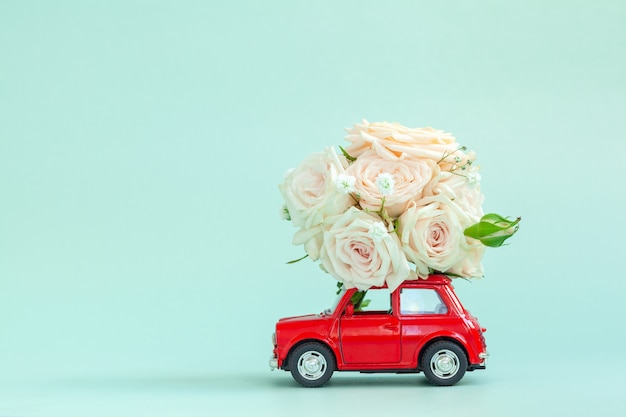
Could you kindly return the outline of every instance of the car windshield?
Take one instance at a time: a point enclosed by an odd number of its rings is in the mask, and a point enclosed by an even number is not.
[[[333,314],[344,295],[346,291],[345,287],[342,286],[332,306],[324,311],[323,314],[326,315],[331,315]]]

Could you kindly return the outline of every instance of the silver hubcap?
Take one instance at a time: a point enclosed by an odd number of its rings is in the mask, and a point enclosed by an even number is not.
[[[458,356],[453,352],[443,348],[433,355],[430,361],[430,368],[434,375],[442,379],[448,379],[456,375],[460,367]]]
[[[298,361],[297,366],[299,374],[306,379],[311,380],[316,380],[320,378],[325,374],[327,367],[327,362],[323,355],[315,351],[308,351],[301,355]]]

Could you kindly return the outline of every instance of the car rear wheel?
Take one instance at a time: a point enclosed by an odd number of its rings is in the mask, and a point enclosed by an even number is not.
[[[289,368],[294,379],[302,385],[306,387],[317,387],[321,386],[329,380],[335,369],[335,360],[332,351],[322,344],[314,342],[310,342],[298,346],[290,355],[289,364]]]
[[[449,341],[440,341],[429,346],[422,357],[421,363],[421,367],[425,375],[430,382],[436,385],[443,386],[450,386],[456,384],[465,374],[468,365],[466,356],[463,350],[456,343]]]

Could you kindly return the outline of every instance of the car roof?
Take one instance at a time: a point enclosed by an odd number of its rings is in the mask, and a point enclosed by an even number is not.
[[[407,280],[400,284],[398,288],[414,288],[426,286],[431,285],[449,285],[452,279],[445,275],[441,274],[432,274],[425,279],[421,278],[412,280]],[[378,287],[372,287],[372,289],[379,288],[387,288],[386,283],[382,286]]]
[[[451,282],[450,278],[442,274],[433,274],[426,279],[408,280],[402,283],[399,287],[412,287],[416,286],[437,284],[440,285],[447,285]]]

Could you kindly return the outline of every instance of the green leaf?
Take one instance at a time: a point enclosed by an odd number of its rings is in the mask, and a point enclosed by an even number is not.
[[[367,292],[368,291],[356,291],[352,296],[350,301],[354,306],[355,310],[358,311],[361,307],[362,303]]]
[[[287,264],[293,264],[298,262],[308,257],[309,255],[307,254],[302,257],[298,259],[292,260],[287,262]]]
[[[347,151],[341,146],[339,146],[340,149],[343,155],[348,161],[352,162],[356,161],[357,158],[355,157],[353,157],[347,153]]]
[[[487,237],[480,239],[481,243],[482,243],[486,246],[491,247],[499,247],[503,245],[504,241],[512,236],[512,234],[507,235],[491,237]]]
[[[509,227],[502,227],[486,222],[481,221],[473,225],[464,230],[464,235],[477,239],[481,239],[481,238],[500,231],[505,230]]]
[[[507,219],[495,213],[489,213],[484,215],[481,219],[483,221],[491,221],[492,223],[499,222],[505,222],[508,220]]]
[[[519,223],[521,220],[521,216],[515,219],[505,218],[495,213],[490,213],[483,216],[478,223],[470,226],[464,230],[464,235],[481,241],[485,246],[494,247],[499,247],[519,229]]]
[[[485,221],[502,226],[502,227],[507,228],[517,225],[521,221],[521,217],[516,218],[514,221],[509,218],[505,218],[495,213],[490,213],[485,215],[481,219],[481,221]]]

